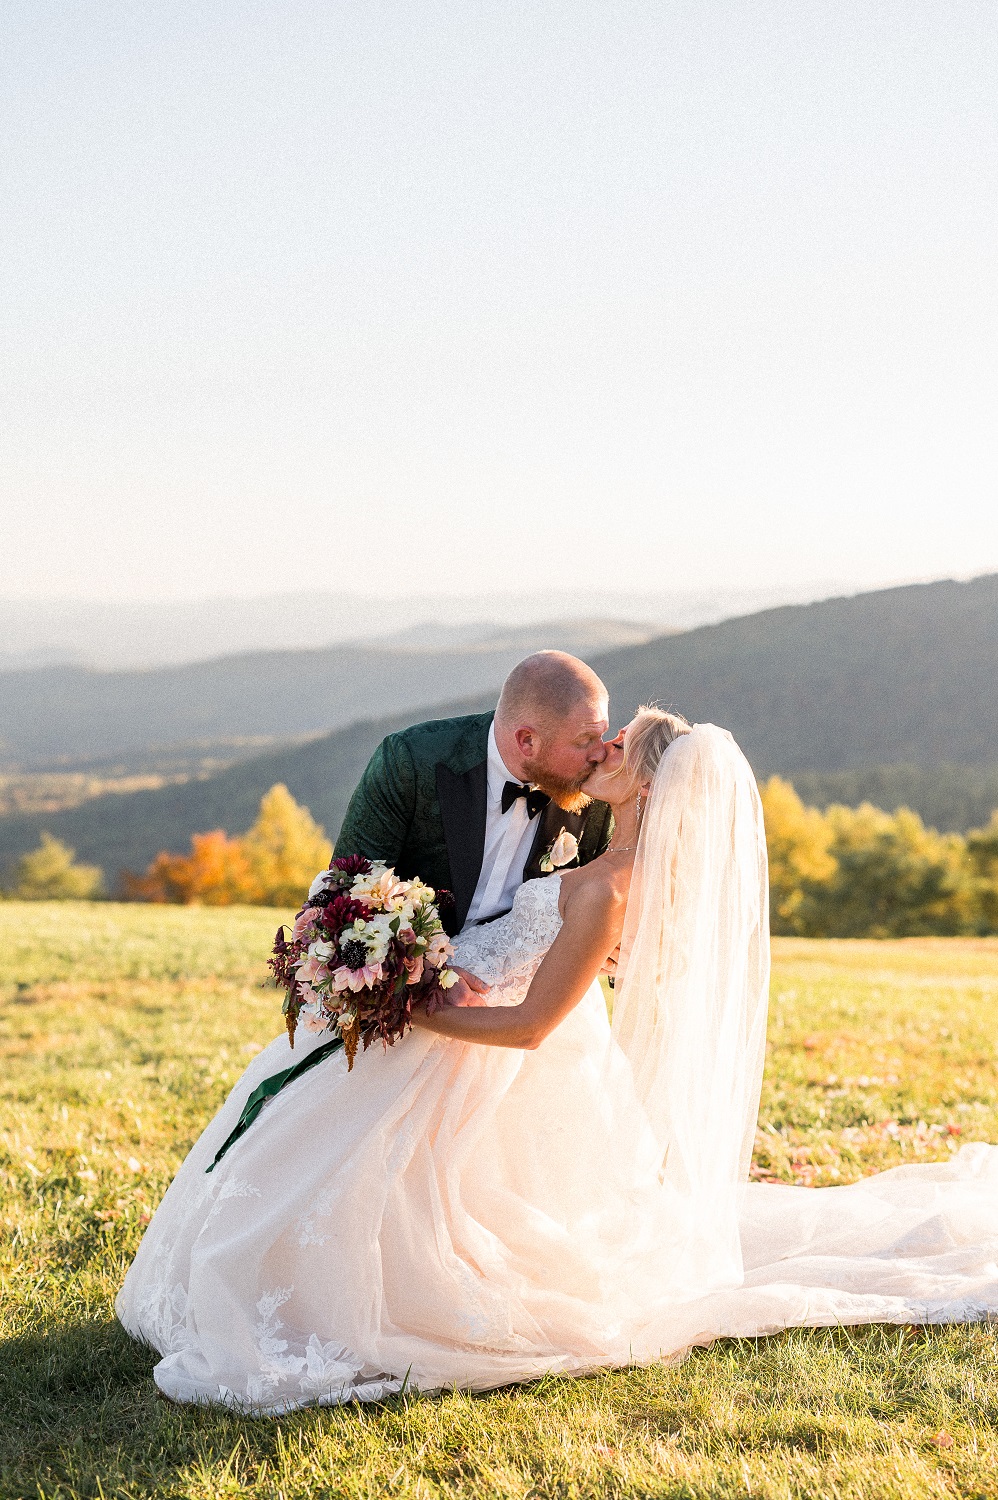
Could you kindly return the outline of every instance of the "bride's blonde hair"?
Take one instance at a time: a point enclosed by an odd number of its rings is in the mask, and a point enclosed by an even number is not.
[[[622,763],[613,775],[625,775],[641,783],[651,780],[666,750],[678,737],[690,733],[692,727],[682,715],[665,711],[651,705],[641,705],[638,710],[624,739]]]

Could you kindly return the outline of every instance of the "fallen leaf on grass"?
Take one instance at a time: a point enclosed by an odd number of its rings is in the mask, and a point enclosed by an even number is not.
[[[954,1438],[943,1428],[930,1439],[933,1444],[941,1449],[946,1449],[951,1448],[954,1444]]]

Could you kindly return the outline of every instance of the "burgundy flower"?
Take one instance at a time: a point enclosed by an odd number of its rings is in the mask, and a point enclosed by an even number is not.
[[[292,1047],[300,1011],[305,1005],[310,1027],[325,1014],[333,1030],[339,1022],[345,1050],[350,1065],[359,1046],[366,1048],[375,1040],[391,1046],[411,1024],[412,1004],[425,1003],[430,1011],[445,1001],[442,980],[452,979],[435,961],[436,944],[446,945],[437,914],[429,904],[420,921],[430,920],[430,945],[425,954],[415,955],[416,928],[406,926],[389,937],[383,959],[371,966],[368,946],[353,929],[354,922],[372,917],[371,901],[351,895],[354,878],[371,873],[372,862],[359,855],[333,859],[325,886],[306,899],[294,932],[282,927],[276,936],[269,966],[279,987],[285,990],[283,1009]],[[310,943],[317,937],[335,945],[324,959],[308,954]],[[302,977],[311,965],[324,972],[317,992]],[[337,979],[345,968],[351,970],[348,996]],[[334,992],[326,996],[327,982]]]
[[[369,915],[369,909],[362,903],[348,896],[342,894],[337,896],[325,906],[321,914],[321,922],[328,932],[336,935],[344,927],[353,923],[357,917],[364,918]]]
[[[368,874],[372,868],[371,861],[360,855],[352,855],[341,857],[335,857],[331,860],[329,868],[341,871],[345,874],[353,877],[358,874]]]

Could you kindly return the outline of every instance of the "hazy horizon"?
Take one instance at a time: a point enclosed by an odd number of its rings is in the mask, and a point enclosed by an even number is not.
[[[617,602],[630,614],[636,600],[724,599],[761,594],[814,599],[948,580],[963,581],[998,570],[998,566],[955,572],[939,571],[872,578],[802,578],[787,582],[740,588],[718,584],[687,588],[627,590],[615,596],[597,586],[577,596],[561,589],[539,596],[541,608],[546,600],[557,600],[559,613],[568,599],[586,600],[604,614]],[[0,605],[66,605],[151,608],[207,602],[230,603],[262,603],[291,597],[302,598],[317,596],[375,603],[379,596],[376,582],[368,589],[348,587],[340,594],[319,585],[314,589],[244,587],[210,591],[177,589],[169,592],[138,594],[97,594],[80,591],[21,593],[9,588],[0,592]],[[469,588],[438,595],[418,590],[392,592],[396,602],[438,605],[444,615],[458,611],[469,619],[483,618],[493,599],[537,599],[535,592],[517,589],[515,585],[500,585],[491,591]]]
[[[789,587],[767,590],[711,590],[667,595],[628,593],[621,597],[584,591],[456,596],[421,596],[395,601],[387,619],[376,596],[310,592],[162,600],[0,600],[0,670],[72,663],[107,670],[173,665],[250,652],[321,648],[354,642],[376,645],[407,638],[439,647],[499,636],[518,626],[586,620],[631,622],[648,628],[648,634],[687,629],[779,604],[809,602],[827,592]]]
[[[0,672],[58,665],[74,665],[106,671],[168,667],[237,655],[334,647],[353,644],[375,647],[398,643],[412,649],[464,649],[476,642],[499,639],[522,627],[552,626],[551,645],[560,643],[560,625],[590,621],[642,629],[644,637],[694,629],[774,608],[872,592],[827,581],[825,587],[790,586],[769,589],[707,590],[668,594],[626,592],[620,597],[591,591],[455,596],[421,596],[398,600],[386,620],[378,597],[316,592],[161,600],[23,600],[0,598]],[[886,588],[946,580],[892,581]],[[613,630],[605,631],[606,650],[613,645]]]

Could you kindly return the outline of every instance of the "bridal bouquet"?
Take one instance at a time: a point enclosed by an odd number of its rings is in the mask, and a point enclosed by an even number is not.
[[[401,880],[385,863],[352,856],[336,859],[313,883],[287,939],[285,925],[278,930],[270,963],[276,983],[287,990],[283,1005],[291,1046],[299,1020],[313,1034],[329,1030],[341,1037],[351,1070],[360,1041],[365,1048],[378,1036],[387,1047],[405,1032],[414,1002],[423,1002],[430,1013],[443,1003],[443,993],[457,982],[458,975],[445,964],[454,952],[441,923],[434,890],[417,879]]]

